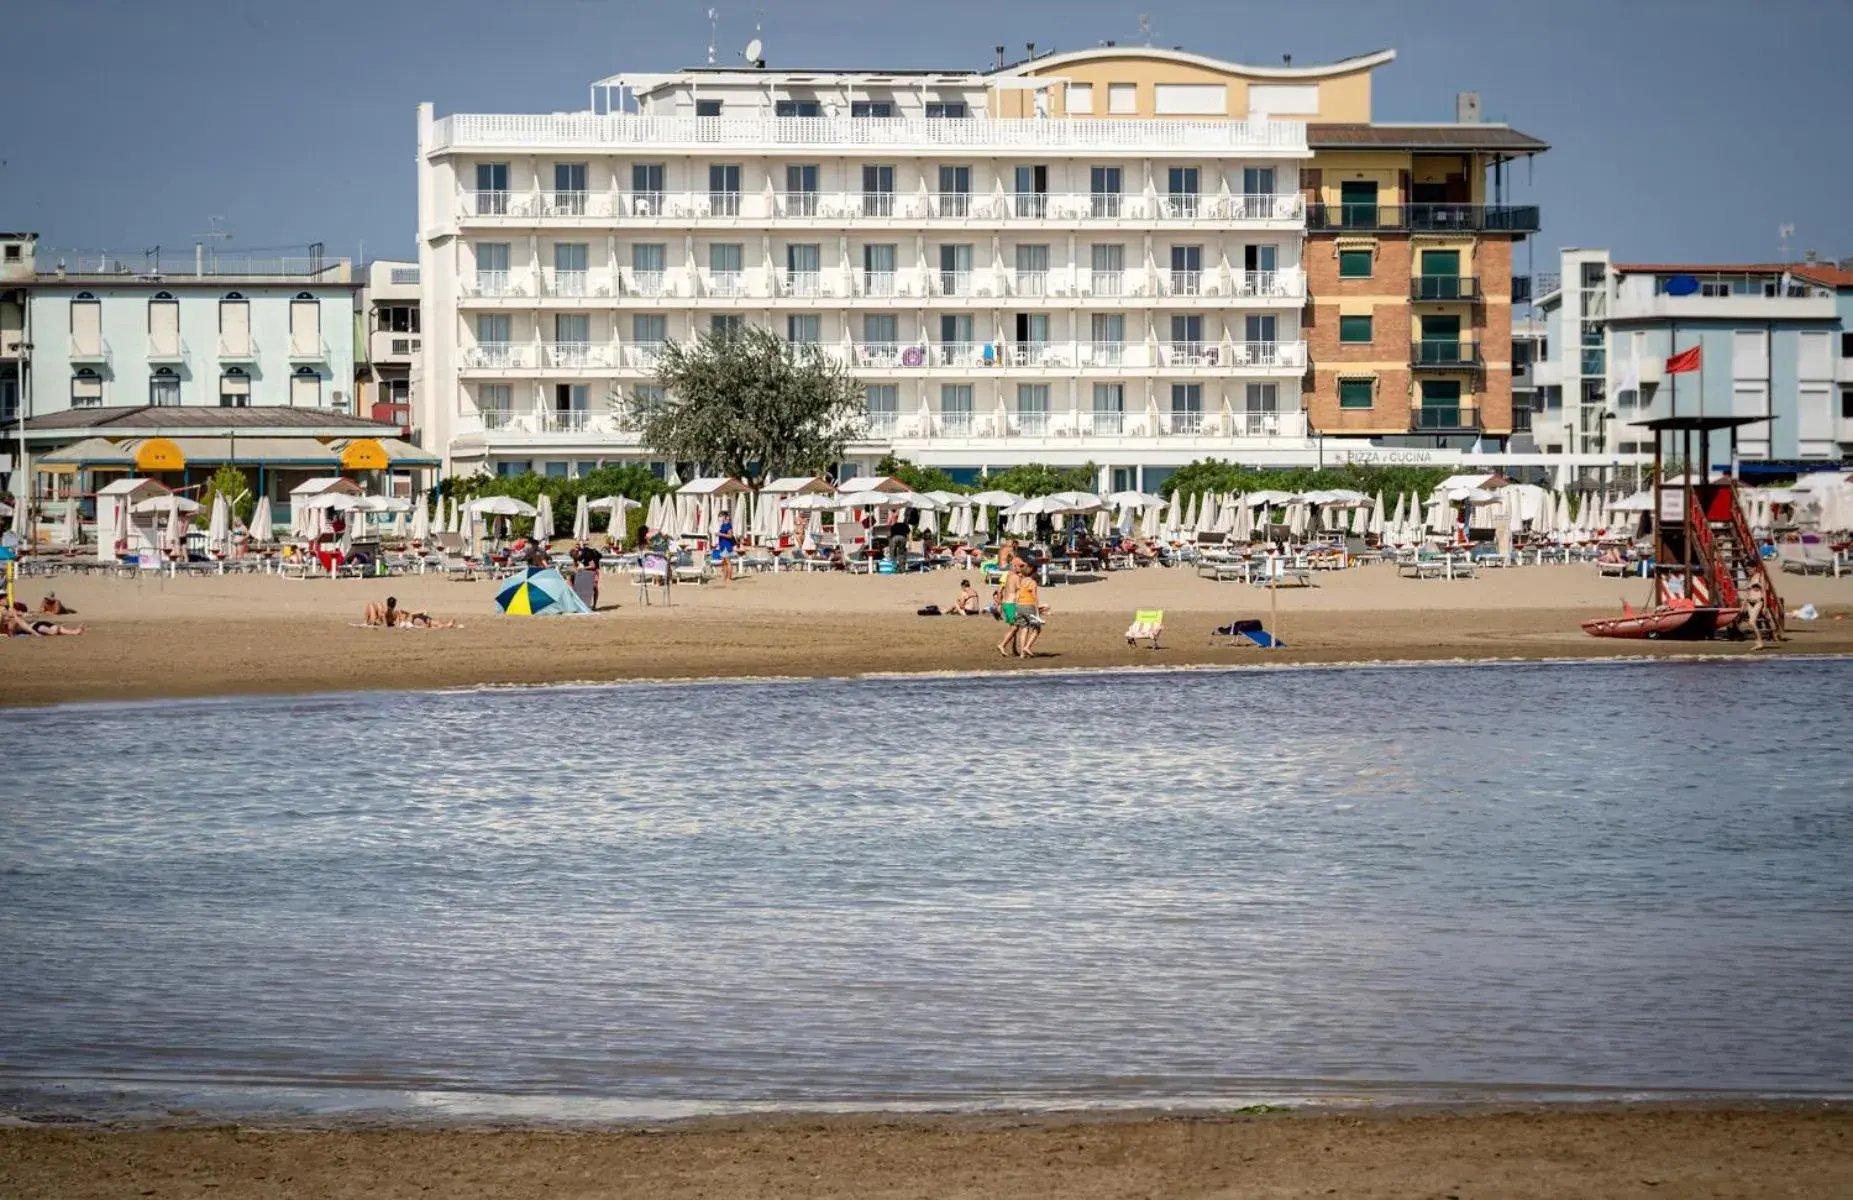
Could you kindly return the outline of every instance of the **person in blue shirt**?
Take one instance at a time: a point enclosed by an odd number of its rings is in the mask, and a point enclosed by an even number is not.
[[[737,545],[730,511],[722,511],[716,544],[716,554],[721,564],[721,579],[724,584],[732,581],[734,573],[734,560],[736,555]]]

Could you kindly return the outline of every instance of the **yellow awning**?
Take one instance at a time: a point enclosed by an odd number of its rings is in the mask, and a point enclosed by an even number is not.
[[[186,466],[187,460],[180,446],[170,439],[162,437],[152,437],[142,441],[134,448],[134,466],[138,471],[155,472],[183,470]]]

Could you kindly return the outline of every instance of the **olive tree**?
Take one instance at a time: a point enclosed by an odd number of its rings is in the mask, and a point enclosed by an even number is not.
[[[650,451],[670,460],[691,461],[754,483],[785,475],[819,473],[841,461],[847,443],[862,432],[866,419],[864,389],[843,364],[826,355],[819,346],[792,344],[767,329],[748,328],[717,334],[700,334],[694,341],[666,344],[657,364],[656,381],[663,391],[662,401],[626,415]]]

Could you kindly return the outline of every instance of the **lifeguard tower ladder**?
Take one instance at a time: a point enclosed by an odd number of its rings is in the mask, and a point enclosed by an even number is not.
[[[1775,641],[1784,635],[1784,610],[1739,503],[1737,473],[1739,428],[1769,419],[1761,416],[1664,416],[1635,424],[1654,433],[1654,492],[1653,503],[1654,603],[1661,606],[1689,601],[1715,618],[1715,630],[1735,630],[1743,618],[1742,590],[1753,581],[1761,585],[1765,602],[1756,620],[1764,637]],[[1730,434],[1730,470],[1717,480],[1710,479],[1709,449],[1711,434],[1723,430]],[[1683,479],[1669,483],[1666,464],[1676,451]]]

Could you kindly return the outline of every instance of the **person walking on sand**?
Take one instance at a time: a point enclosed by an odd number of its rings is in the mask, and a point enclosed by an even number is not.
[[[1028,563],[1019,561],[1017,575],[1015,625],[1021,636],[1019,640],[1019,652],[1022,657],[1033,657],[1033,649],[1044,625],[1043,615],[1047,610],[1039,603],[1039,587],[1034,570]]]
[[[1006,625],[1006,634],[996,648],[1003,657],[1021,657],[1019,645],[1020,636],[1017,624],[1017,597],[1021,577],[1016,570],[1006,570],[1001,577],[996,597],[1001,618]]]
[[[721,584],[730,583],[734,577],[734,561],[737,551],[737,543],[730,511],[722,511],[716,542],[716,553],[721,565]]]
[[[1753,577],[1747,583],[1740,595],[1744,616],[1755,639],[1753,649],[1760,650],[1766,647],[1761,628],[1761,621],[1767,609],[1767,597],[1761,580]]]

